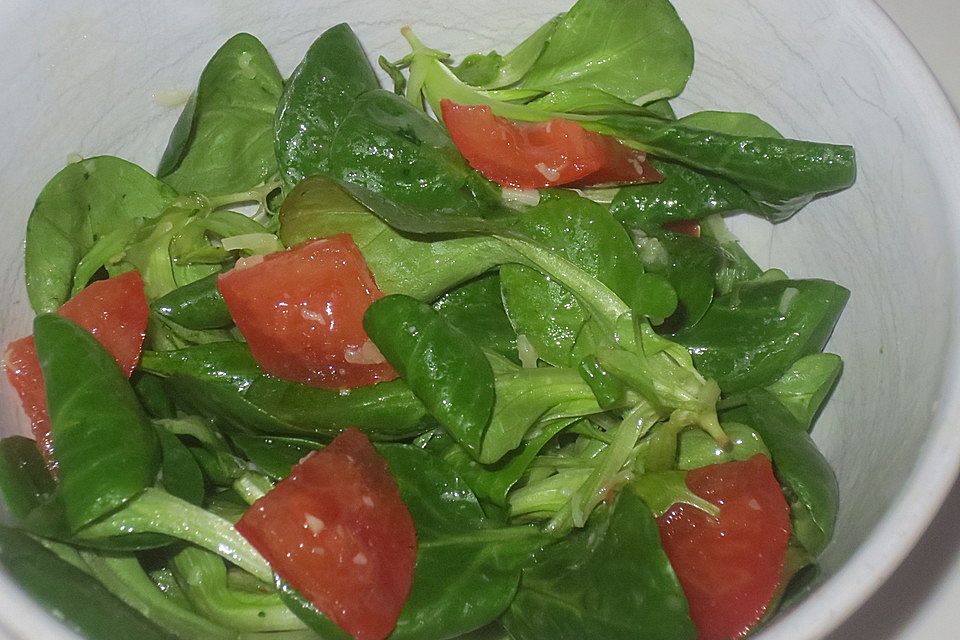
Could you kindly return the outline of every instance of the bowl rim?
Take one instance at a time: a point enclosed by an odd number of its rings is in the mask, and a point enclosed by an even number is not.
[[[960,397],[960,343],[949,338],[960,335],[960,323],[954,322],[948,329],[948,350],[941,385],[944,392],[933,414],[929,433],[906,481],[866,539],[835,573],[821,583],[799,603],[776,618],[755,636],[763,640],[789,640],[822,638],[838,627],[875,594],[912,551],[941,508],[960,473]],[[941,145],[958,150],[934,166],[934,177],[943,191],[945,201],[960,213],[960,132],[960,119],[932,70],[906,35],[875,0],[835,0],[837,6],[843,6],[861,18],[864,32],[876,35],[886,50],[896,54],[890,56],[890,64],[895,66],[928,119],[951,125],[935,133]],[[0,598],[9,614],[0,615],[0,636],[25,640],[36,637],[68,639],[72,625],[62,619],[62,613],[49,611],[21,589],[5,569],[0,569]],[[960,258],[953,254],[950,265],[954,277],[949,316],[960,319]],[[948,226],[943,232],[953,238],[953,246],[960,246],[960,218],[945,216]],[[797,629],[796,621],[803,619],[803,629]]]

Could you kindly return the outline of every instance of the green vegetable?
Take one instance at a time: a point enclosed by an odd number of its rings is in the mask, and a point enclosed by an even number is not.
[[[697,370],[717,381],[724,392],[731,393],[769,384],[778,378],[800,357],[820,351],[828,339],[850,293],[838,284],[822,280],[780,280],[771,282],[743,283],[727,295],[719,297],[697,324],[676,334],[673,338],[691,350]]]
[[[105,587],[82,570],[65,561],[29,536],[15,529],[0,526],[0,562],[11,577],[30,595],[76,633],[97,640],[133,637],[144,640],[173,640],[179,636],[166,631],[111,594]]]
[[[292,187],[305,178],[313,175],[326,173],[329,169],[330,145],[335,133],[357,97],[368,91],[379,88],[379,83],[356,36],[347,24],[339,24],[325,31],[311,46],[303,60],[286,83],[276,112],[275,131],[276,154],[282,178],[288,187]]]
[[[181,639],[198,638],[213,640],[236,640],[236,633],[211,622],[194,611],[187,602],[177,602],[169,594],[174,587],[168,586],[162,591],[144,570],[136,557],[99,552],[81,551],[80,556],[84,568],[115,596],[143,615]]]
[[[489,356],[495,376],[495,386],[496,396],[491,417],[483,438],[478,460],[483,463],[494,463],[499,461],[509,452],[517,448],[531,430],[540,425],[548,425],[559,420],[581,417],[602,412],[592,391],[575,370],[551,367],[539,368],[520,368],[498,356]]]
[[[348,426],[356,426],[375,439],[396,439],[415,436],[432,426],[425,421],[426,412],[422,404],[404,383],[396,381],[341,391],[325,390],[279,379],[261,372],[245,344],[234,342],[220,342],[164,352],[145,352],[141,359],[141,369],[167,379],[177,400],[194,411],[235,429],[280,435],[306,435],[332,437]]]
[[[156,429],[161,449],[160,483],[167,492],[181,499],[196,505],[202,504],[205,492],[204,478],[200,468],[188,448],[172,433],[162,426],[157,426]]]
[[[500,278],[495,274],[487,274],[447,292],[432,305],[448,323],[470,337],[473,342],[482,348],[490,350],[514,361],[518,361],[517,335],[507,316],[502,303]]]
[[[668,316],[676,305],[676,295],[660,276],[644,273],[644,267],[626,231],[599,204],[567,194],[545,201],[524,214],[513,229],[579,267],[608,287],[640,316],[648,315],[660,318]],[[584,356],[595,348],[602,330],[590,321],[590,313],[577,302],[577,291],[571,291],[548,275],[522,265],[506,265],[500,269],[505,307],[513,325],[532,343],[540,358],[557,366],[575,366]]]
[[[492,621],[509,606],[519,579],[521,566],[529,561],[529,554],[547,541],[535,527],[499,527],[484,514],[468,486],[438,459],[419,449],[401,445],[385,445],[378,449],[387,459],[400,488],[402,498],[409,507],[417,529],[418,551],[412,591],[391,638],[395,640],[409,639],[450,638],[479,628]]]
[[[464,334],[448,323],[432,308],[407,296],[395,295],[382,298],[371,304],[364,317],[364,328],[384,356],[436,420],[442,425],[474,456],[480,456],[484,435],[493,410],[495,396],[493,372],[482,351]]]
[[[376,212],[388,202],[413,217],[404,225],[392,225],[413,232],[457,232],[483,226],[487,218],[513,217],[503,207],[498,187],[470,168],[442,126],[403,98],[383,90],[374,90],[361,95],[340,124],[331,142],[328,176],[343,182],[352,195]],[[423,217],[422,211],[430,211],[429,228],[413,228]],[[361,197],[355,185],[368,191],[367,197]]]
[[[178,582],[187,598],[197,611],[216,624],[229,629],[248,632],[265,632],[301,629],[305,626],[283,603],[278,594],[246,591],[229,587],[226,567],[222,559],[213,553],[192,547],[186,547],[174,556],[171,565]]]
[[[56,489],[56,485],[40,453],[34,440],[21,436],[12,436],[0,439],[0,493],[7,508],[16,518],[23,518],[52,495]]]
[[[776,474],[784,487],[792,511],[793,535],[806,550],[815,557],[827,544],[832,536],[836,522],[839,500],[839,492],[836,478],[829,464],[807,433],[805,424],[800,422],[770,392],[759,390],[749,394],[747,404],[723,413],[724,420],[740,422],[755,429],[769,449]]]
[[[160,459],[157,437],[130,386],[110,353],[87,331],[68,319],[55,315],[41,315],[34,321],[34,334],[38,356],[44,377],[52,440],[59,465],[60,489],[68,523],[75,530],[119,508],[154,483]]]
[[[693,45],[691,37],[671,4],[666,0],[580,0],[559,20],[543,52],[519,83],[522,87],[549,90],[560,88],[584,88],[605,91],[630,103],[643,104],[678,95],[684,88],[693,68]]]
[[[268,181],[277,173],[273,144],[273,127],[274,115],[283,87],[283,80],[270,55],[258,39],[242,32],[228,40],[212,57],[201,74],[198,88],[183,111],[161,160],[156,174],[180,193],[195,191],[211,196],[247,191]]]
[[[31,305],[37,313],[52,312],[68,299],[71,292],[86,285],[86,280],[75,280],[75,273],[81,260],[93,249],[97,241],[113,232],[120,225],[129,224],[140,218],[157,217],[176,196],[175,191],[140,168],[119,158],[99,156],[68,165],[49,181],[40,194],[27,223],[25,255],[25,270],[27,290]],[[90,274],[102,265],[98,264],[84,271]]]
[[[521,587],[502,621],[512,638],[519,640],[581,638],[629,639],[694,638],[697,633],[690,619],[683,593],[660,543],[659,531],[649,510],[632,491],[621,493],[614,509],[603,509],[596,514],[586,529],[575,532],[538,556],[536,564],[524,571]]]
[[[218,273],[213,273],[190,283],[176,288],[153,302],[152,308],[162,316],[188,329],[201,330],[228,327],[232,325],[233,321],[225,302],[217,287]]]
[[[504,251],[493,239],[477,236],[441,238],[418,236],[398,233],[366,209],[338,185],[327,178],[314,177],[304,180],[288,195],[281,210],[280,236],[286,245],[291,246],[308,239],[348,233],[361,251],[380,290],[387,294],[401,293],[429,303],[452,287],[492,269]]]
[[[494,52],[485,55],[473,54],[465,57],[463,61],[452,70],[460,79],[469,84],[485,88],[494,89],[511,85],[523,78],[534,65],[564,16],[560,15],[548,21],[508,53],[502,56]]]
[[[795,418],[809,430],[818,411],[828,396],[840,374],[842,367],[842,360],[838,355],[827,353],[815,353],[799,359],[776,381],[766,387],[791,413]]]

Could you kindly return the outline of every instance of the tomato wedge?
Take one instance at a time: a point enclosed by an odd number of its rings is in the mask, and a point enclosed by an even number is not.
[[[125,375],[129,377],[136,367],[143,345],[149,312],[142,279],[139,273],[131,271],[110,279],[98,281],[91,284],[61,306],[58,312],[91,332],[114,357]],[[4,365],[8,379],[18,394],[25,412],[30,420],[33,434],[50,470],[56,470],[43,378],[32,335],[10,342],[4,355]]]
[[[321,451],[309,455],[267,494],[248,509],[235,527],[268,561],[277,573],[335,623],[359,640],[380,640],[392,633],[411,588],[416,557],[416,533],[412,517],[403,501],[387,463],[376,451],[366,436],[356,429],[348,429]]]
[[[366,335],[362,325],[363,314],[372,302],[383,296],[376,284],[359,249],[347,233],[323,239],[310,240],[283,251],[270,254],[257,261],[249,258],[218,278],[218,285],[236,325],[247,341],[254,358],[264,371],[284,379],[324,388],[358,387],[396,378],[396,374]]]
[[[789,508],[767,456],[758,454],[746,461],[737,461],[707,466],[687,472],[686,483],[692,492],[721,508],[717,520],[695,507],[677,504],[657,519],[663,545],[688,600],[691,616],[698,630],[698,640],[726,640],[743,637],[763,616],[781,580],[791,527]]]
[[[580,124],[569,120],[555,119],[540,123],[519,123],[494,115],[490,107],[483,105],[461,105],[448,100],[441,100],[441,109],[444,122],[455,144],[471,166],[489,179],[503,186],[526,189],[542,188],[566,185],[581,187],[601,185],[658,182],[663,176],[647,161],[643,152],[629,148],[613,138],[585,130]]]

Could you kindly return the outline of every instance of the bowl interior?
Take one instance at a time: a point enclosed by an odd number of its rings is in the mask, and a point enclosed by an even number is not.
[[[735,219],[732,227],[763,266],[779,266],[795,277],[824,277],[839,281],[853,293],[828,349],[845,357],[846,367],[839,386],[815,428],[815,438],[837,472],[843,497],[836,539],[822,558],[824,580],[815,595],[763,632],[762,637],[816,637],[828,631],[867,597],[904,555],[939,505],[956,471],[960,439],[948,426],[960,419],[957,396],[957,350],[950,338],[957,321],[957,217],[960,195],[953,176],[960,175],[960,136],[955,118],[920,59],[877,7],[868,1],[822,0],[788,4],[774,0],[731,0],[721,3],[675,0],[696,44],[697,68],[680,105],[684,112],[700,108],[754,112],[790,136],[855,145],[861,173],[853,189],[812,203],[794,219],[774,227],[755,219]],[[410,22],[426,41],[457,54],[493,48],[503,51],[570,3],[559,0],[540,0],[503,7],[501,3],[468,1],[317,3],[235,1],[143,3],[60,1],[41,3],[16,0],[0,6],[0,141],[0,191],[5,215],[0,220],[0,341],[5,343],[29,332],[31,314],[23,285],[23,238],[26,219],[40,187],[66,162],[68,155],[117,154],[154,171],[179,110],[168,99],[191,91],[206,60],[231,34],[248,30],[264,42],[287,74],[322,30],[340,21],[350,21],[370,54],[396,58],[406,51],[397,29]],[[1,575],[0,596],[7,600],[0,621],[12,633],[52,638],[72,636],[38,611]],[[3,433],[26,432],[25,421],[10,390],[4,387],[0,401]]]

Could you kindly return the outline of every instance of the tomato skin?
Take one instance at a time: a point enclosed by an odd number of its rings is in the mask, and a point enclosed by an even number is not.
[[[339,626],[359,640],[380,640],[392,633],[411,588],[416,558],[416,533],[413,521],[386,462],[375,450],[367,437],[357,429],[347,429],[323,449],[306,457],[265,496],[253,503],[235,527],[268,561],[278,574]]]
[[[679,220],[667,222],[662,225],[664,229],[677,233],[688,235],[697,238],[701,237],[701,229],[698,220]]]
[[[128,377],[133,373],[143,346],[149,313],[143,281],[139,273],[131,271],[109,279],[92,283],[60,307],[58,314],[72,320],[92,333],[105,348],[113,355],[124,374]],[[33,434],[49,468],[55,471],[56,465],[50,433],[50,424],[47,409],[44,383],[32,335],[10,342],[4,355],[4,362],[7,378],[18,394],[25,412],[30,420]]]
[[[627,147],[614,138],[588,131],[574,121],[559,119],[538,123],[518,123],[494,115],[490,107],[483,105],[461,105],[448,100],[441,100],[442,117],[455,144],[471,166],[489,179],[503,186],[530,189],[567,185],[583,187],[596,185],[652,182],[661,180],[662,176],[645,158],[645,154]]]
[[[362,386],[396,378],[396,374],[369,339],[362,325],[363,314],[372,302],[383,296],[376,284],[359,249],[348,234],[340,234],[325,239],[309,240],[286,250],[267,255],[251,266],[238,266],[218,278],[218,287],[238,328],[246,339],[255,359],[264,371],[281,378],[323,388],[345,388]]]
[[[687,597],[691,616],[698,630],[698,640],[726,640],[744,637],[763,616],[781,580],[791,527],[789,508],[768,458],[759,453],[750,459],[707,466],[689,471],[685,483],[696,494],[721,508],[717,520],[695,507],[677,504],[657,519],[663,545]]]

